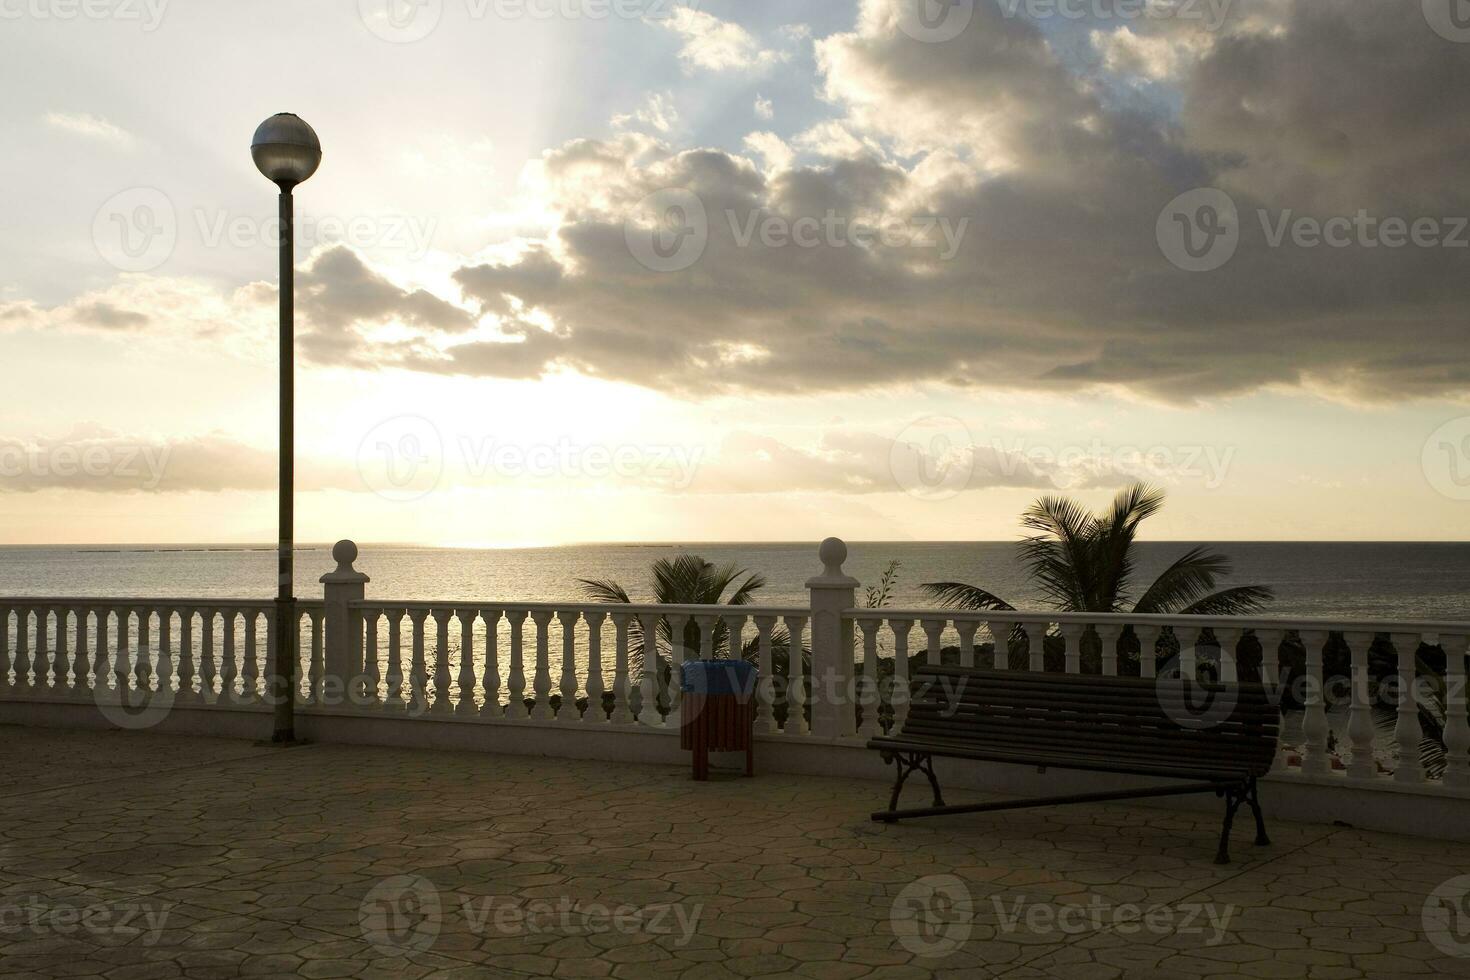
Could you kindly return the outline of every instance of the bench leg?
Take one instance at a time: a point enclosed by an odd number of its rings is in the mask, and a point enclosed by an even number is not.
[[[934,806],[944,806],[936,776],[933,771],[932,756],[920,753],[900,753],[884,751],[881,755],[885,762],[894,762],[897,771],[895,783],[891,795],[888,813],[873,813],[873,819],[891,823],[898,819],[895,815],[903,786],[909,775],[915,771],[923,771],[928,778],[934,793]]]
[[[1215,864],[1230,864],[1229,839],[1235,813],[1244,800],[1244,790],[1239,787],[1230,787],[1223,790],[1226,804],[1226,810],[1217,854]]]
[[[1248,790],[1247,800],[1254,814],[1256,825],[1256,838],[1254,842],[1256,846],[1265,846],[1271,843],[1266,831],[1262,811],[1259,800],[1256,779],[1251,779]]]

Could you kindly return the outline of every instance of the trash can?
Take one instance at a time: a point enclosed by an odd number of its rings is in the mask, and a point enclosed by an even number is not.
[[[744,751],[746,755],[746,776],[753,776],[753,733],[756,702],[755,696],[758,671],[754,665],[738,660],[702,660],[682,663],[681,678],[681,749],[693,751],[693,779],[708,780],[709,769],[708,754],[712,751]]]

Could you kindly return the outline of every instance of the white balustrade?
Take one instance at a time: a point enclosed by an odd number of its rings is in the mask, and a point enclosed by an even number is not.
[[[1131,675],[1156,678],[1158,650],[1176,651],[1179,674],[1190,677],[1210,662],[1224,685],[1258,680],[1291,711],[1287,681],[1300,678],[1301,746],[1283,743],[1272,770],[1275,778],[1339,779],[1358,788],[1393,784],[1418,791],[1470,791],[1470,721],[1466,685],[1470,624],[1345,623],[1287,619],[1044,612],[848,608],[832,598],[851,587],[829,547],[823,575],[808,584],[826,604],[792,608],[584,603],[381,602],[334,593],[365,581],[339,556],[339,570],[324,577],[325,599],[300,601],[292,631],[304,710],[363,711],[410,722],[422,713],[458,724],[553,723],[575,729],[641,726],[672,734],[679,722],[681,666],[688,658],[746,657],[746,628],[754,628],[748,655],[759,671],[754,720],[759,734],[789,739],[829,734],[866,739],[904,723],[908,712],[911,646],[915,625],[924,631],[923,663],[1011,669],[1056,670],[1081,677]],[[0,699],[85,700],[100,691],[156,692],[189,709],[240,708],[267,712],[262,685],[272,671],[277,625],[272,602],[227,599],[0,598]],[[1397,757],[1391,778],[1378,763],[1388,747],[1374,722],[1375,684],[1388,680],[1398,697],[1391,747]],[[1345,735],[1331,751],[1326,691],[1343,679],[1351,692]],[[1443,742],[1443,778],[1430,765],[1427,717]],[[1370,651],[1387,636],[1396,652],[1390,675]],[[775,684],[780,642],[785,642],[785,686]],[[526,664],[526,619],[534,625],[534,661]],[[822,677],[846,682],[836,689],[808,675],[819,663]],[[1298,662],[1287,638],[1299,636],[1306,655]],[[1425,673],[1443,649],[1443,677]],[[987,659],[977,655],[984,630],[993,648]],[[1249,652],[1259,643],[1259,667]]]

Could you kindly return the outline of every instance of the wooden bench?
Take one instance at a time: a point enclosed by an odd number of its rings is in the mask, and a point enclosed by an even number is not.
[[[1269,844],[1255,783],[1269,771],[1276,752],[1281,714],[1263,685],[1251,683],[1207,684],[1179,680],[990,670],[931,666],[916,670],[908,715],[901,730],[867,742],[898,769],[888,810],[872,814],[876,821],[1045,806],[1213,792],[1225,799],[1225,813],[1216,862],[1227,863],[1230,830],[1237,808],[1247,802],[1256,816],[1256,845]],[[931,760],[935,756],[1035,766],[1152,777],[1189,782],[1100,792],[961,806],[945,806]],[[916,770],[925,773],[934,791],[932,807],[898,810],[899,797],[906,778]]]

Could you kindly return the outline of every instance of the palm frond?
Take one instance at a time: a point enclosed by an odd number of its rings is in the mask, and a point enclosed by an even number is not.
[[[1144,483],[1136,483],[1120,491],[1115,497],[1110,514],[1096,523],[1092,550],[1096,567],[1091,577],[1094,590],[1089,599],[1089,608],[1095,611],[1119,611],[1129,591],[1129,585],[1134,568],[1134,546],[1139,525],[1162,508],[1165,496],[1161,490]]]
[[[596,602],[609,603],[631,604],[631,600],[623,587],[615,581],[611,580],[577,579],[583,595]]]
[[[1251,586],[1235,587],[1219,591],[1199,599],[1179,611],[1179,615],[1239,616],[1262,611],[1275,597],[1275,591],[1267,586]]]
[[[960,583],[922,583],[921,588],[931,597],[935,599],[945,608],[994,610],[1015,610],[1014,606],[984,589]]]
[[[1231,564],[1226,557],[1203,547],[1193,547],[1161,573],[1134,606],[1134,612],[1145,614],[1159,614],[1178,613],[1191,604],[1206,596],[1215,589],[1218,578],[1231,572]]]

